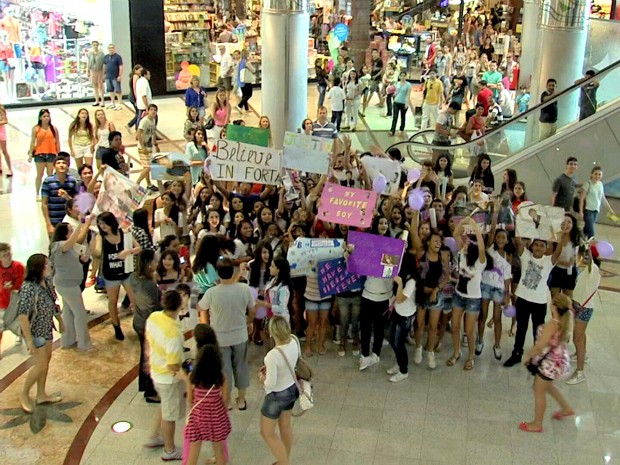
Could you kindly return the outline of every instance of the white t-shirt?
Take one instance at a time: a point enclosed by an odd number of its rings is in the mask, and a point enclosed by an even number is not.
[[[515,293],[516,296],[533,303],[543,304],[547,302],[548,289],[547,282],[550,273],[553,268],[552,259],[548,254],[538,259],[534,258],[528,249],[524,249],[520,257],[522,272],[521,278]]]
[[[165,219],[169,217],[165,214],[163,207],[155,210],[154,219],[155,217],[155,222],[161,222],[158,228],[154,229],[154,242],[158,242],[164,239],[168,235],[177,235],[177,226],[180,228],[184,227],[183,215],[179,215],[179,224],[177,225],[174,222],[170,223],[163,223],[164,218]]]
[[[136,105],[139,110],[146,110],[149,104],[151,104],[153,100],[149,80],[143,76],[138,79],[136,83]],[[146,97],[147,103],[145,107],[143,100],[144,95]]]
[[[483,270],[485,269],[486,263],[482,263],[477,259],[472,267],[467,266],[466,254],[460,251],[458,259],[458,265],[459,279],[456,287],[456,291],[461,297],[474,299],[482,297],[481,290],[481,279]]]
[[[495,288],[504,289],[504,281],[512,278],[511,266],[504,257],[500,255],[492,246],[487,249],[488,254],[493,258],[493,267],[488,270],[485,269],[482,274],[482,283],[491,286]]]
[[[277,348],[272,348],[264,358],[264,362],[266,369],[266,377],[264,387],[266,393],[283,391],[296,383],[290,370],[282,354]],[[292,338],[287,344],[278,347],[284,354],[293,371],[297,361],[300,356],[300,348],[296,339]]]
[[[414,279],[410,279],[405,283],[402,293],[407,297],[405,301],[398,303],[397,301],[394,308],[398,315],[405,317],[409,317],[414,315],[416,311],[415,298],[415,294],[416,284]]]
[[[327,94],[327,98],[331,100],[332,111],[344,111],[344,106],[345,94],[342,88],[337,86],[333,86]]]
[[[591,180],[584,184],[584,189],[586,193],[585,200],[585,209],[593,211],[600,211],[602,201],[604,193],[603,183],[600,181],[595,182]]]

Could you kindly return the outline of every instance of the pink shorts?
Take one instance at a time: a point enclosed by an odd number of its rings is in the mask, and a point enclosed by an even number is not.
[[[6,125],[0,125],[0,141],[5,141],[7,140]]]

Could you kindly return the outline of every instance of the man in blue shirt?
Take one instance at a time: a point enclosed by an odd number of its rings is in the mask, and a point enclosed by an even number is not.
[[[69,155],[65,152],[61,152],[56,156],[54,164],[55,173],[51,176],[46,177],[41,187],[42,207],[43,215],[46,223],[48,234],[52,236],[56,224],[61,223],[66,213],[65,209],[66,201],[74,197],[77,193],[77,182],[75,178],[67,174]]]
[[[123,64],[122,57],[116,53],[115,45],[111,43],[108,47],[108,55],[105,56],[104,61],[104,70],[107,90],[110,94],[111,102],[108,108],[118,110],[122,109],[121,103],[122,99],[121,80],[123,69]],[[115,106],[115,97],[118,103]]]

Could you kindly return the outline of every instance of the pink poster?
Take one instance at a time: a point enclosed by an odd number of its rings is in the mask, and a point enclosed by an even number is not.
[[[358,227],[367,228],[371,226],[374,211],[377,200],[377,193],[373,191],[341,186],[333,183],[326,183],[321,196],[321,201],[319,209],[319,218],[324,221]]]

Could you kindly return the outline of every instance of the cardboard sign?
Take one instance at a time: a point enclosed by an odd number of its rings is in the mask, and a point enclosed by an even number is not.
[[[164,181],[182,179],[186,173],[190,172],[190,156],[183,153],[156,153],[151,160],[151,179]]]
[[[287,256],[291,269],[291,276],[303,276],[317,271],[317,262],[343,257],[344,253],[344,239],[326,239],[298,238],[293,245],[288,251]]]
[[[561,228],[565,213],[564,209],[559,207],[545,206],[537,204],[535,205],[527,205],[520,207],[517,212],[516,225],[516,235],[519,237],[533,239],[541,239],[547,241],[558,242],[562,236]]]
[[[349,231],[347,239],[347,246],[353,246],[353,250],[348,257],[348,272],[364,276],[371,276],[381,278],[392,278],[398,275],[399,270],[406,244],[404,240],[355,231]]]
[[[366,228],[371,226],[373,217],[373,213],[377,200],[377,192],[354,188],[346,187],[331,183],[326,183],[322,192],[319,210],[319,218],[324,221]]]
[[[483,234],[488,234],[491,228],[494,206],[488,202],[481,202],[479,203],[470,203],[463,205],[458,205],[454,207],[454,214],[451,218],[456,226],[466,217],[471,217],[480,228]],[[497,224],[495,229],[502,229],[508,231],[514,231],[514,215],[510,203],[506,205],[502,202],[499,208]],[[465,225],[464,229],[464,233],[468,235],[475,234],[470,225]]]
[[[332,140],[308,135],[290,132],[286,132],[283,145],[283,167],[311,173],[324,174],[328,174],[330,153],[333,146]]]
[[[334,260],[323,261],[318,263],[318,276],[319,290],[321,298],[331,295],[338,294],[352,290],[360,289],[363,284],[363,278],[355,274],[349,273],[344,258],[332,259]]]
[[[209,168],[213,179],[218,180],[243,182],[274,185],[279,184],[282,160],[282,151],[228,140],[218,139],[215,145],[215,152],[210,158]]]
[[[235,141],[262,147],[269,147],[270,129],[250,127],[241,125],[228,124],[226,128],[226,138],[230,141]]]
[[[94,207],[93,214],[98,215],[103,212],[112,212],[119,222],[121,228],[127,228],[131,226],[133,222],[132,217],[134,211],[142,206],[144,202],[146,194],[146,190],[125,176],[108,166],[104,173],[100,192]]]
[[[398,191],[401,173],[401,166],[399,162],[386,158],[368,156],[362,157],[362,163],[369,177],[371,182],[380,174],[383,174],[387,180],[387,184],[382,194],[387,195],[394,193]]]

